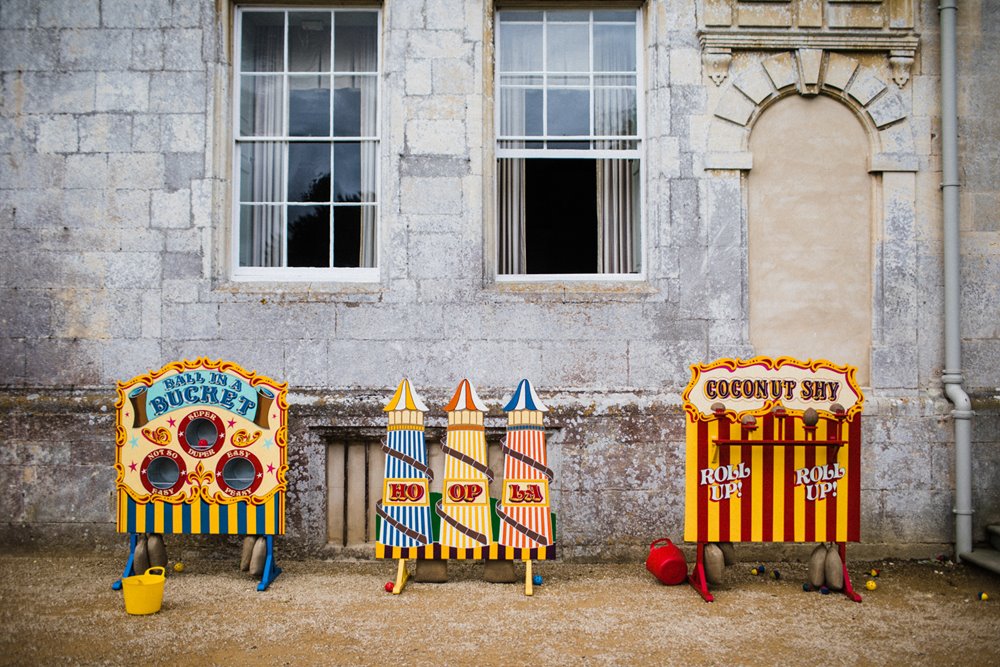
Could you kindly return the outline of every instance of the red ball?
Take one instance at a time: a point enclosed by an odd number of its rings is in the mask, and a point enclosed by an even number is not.
[[[392,593],[394,590],[394,582],[390,581],[385,584],[384,589],[387,592]]]
[[[200,447],[207,447],[208,445],[208,441],[204,438],[199,440],[199,443],[198,443]]]

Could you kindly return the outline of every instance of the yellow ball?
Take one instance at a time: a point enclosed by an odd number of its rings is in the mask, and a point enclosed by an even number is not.
[[[989,597],[987,593],[982,591],[979,595],[979,599],[983,601],[985,601],[989,599]]]
[[[871,591],[876,590],[877,586],[876,582],[872,580],[868,580],[866,583],[866,588]]]
[[[183,572],[184,568],[184,564],[181,562],[176,562],[173,567],[174,571],[179,572]]]

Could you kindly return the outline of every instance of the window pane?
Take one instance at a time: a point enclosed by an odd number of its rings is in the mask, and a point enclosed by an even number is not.
[[[595,134],[600,135],[628,136],[635,135],[637,131],[637,118],[636,99],[634,90],[625,88],[597,88],[594,92],[594,106]]]
[[[517,136],[541,136],[543,132],[543,89],[501,88],[500,122],[502,135]]]
[[[243,75],[241,79],[240,122],[240,135],[245,136],[279,136],[283,134],[283,99],[282,78],[278,76],[253,76]]]
[[[283,200],[282,193],[283,154],[281,144],[274,142],[254,142],[240,144],[240,202],[276,202]]]
[[[334,143],[334,202],[358,202],[362,201],[361,192],[361,156],[360,143]]]
[[[326,12],[295,12],[289,14],[289,71],[302,72],[330,72],[330,14]]]
[[[590,71],[589,52],[589,25],[550,25],[547,34],[547,69],[551,72],[563,72],[567,71],[580,72]]]
[[[354,206],[339,206],[334,208],[334,267],[358,267],[363,266],[361,259],[362,215],[362,207]]]
[[[636,68],[635,29],[632,25],[607,25],[595,24],[594,29],[594,72],[635,72]]]
[[[526,219],[526,256],[528,273],[597,273],[597,222],[595,160],[529,159],[526,163],[525,211]]]
[[[342,137],[372,136],[376,133],[377,111],[376,78],[369,76],[340,76],[335,79],[334,104],[334,135]]]
[[[282,265],[281,244],[283,227],[282,220],[282,206],[242,205],[240,209],[240,266],[249,267],[276,267]]]
[[[288,148],[288,202],[328,202],[330,198],[330,178],[331,174],[330,155],[330,144],[323,142],[315,143],[289,143]]]
[[[284,38],[284,14],[280,12],[244,12],[242,16],[241,55],[241,72],[266,72],[283,71]]]
[[[583,10],[556,10],[548,12],[547,16],[550,22],[588,22],[590,18],[590,12]]]
[[[287,265],[291,267],[330,267],[330,206],[290,206],[288,208],[288,238]]]
[[[330,82],[327,76],[289,76],[289,136],[329,136],[330,126]]]
[[[543,71],[542,43],[542,25],[529,25],[501,24],[499,52],[500,57],[499,72],[538,72]]]
[[[338,72],[377,72],[377,14],[373,12],[337,12],[335,16],[334,41],[334,69]]]
[[[548,136],[586,135],[590,134],[589,119],[589,107],[590,101],[589,90],[559,90],[549,90],[548,97],[548,107],[547,111],[548,131]]]

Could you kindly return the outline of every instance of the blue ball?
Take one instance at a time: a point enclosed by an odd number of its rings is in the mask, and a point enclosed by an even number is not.
[[[542,585],[543,583],[543,577],[540,575],[534,575],[532,580],[534,585]]]

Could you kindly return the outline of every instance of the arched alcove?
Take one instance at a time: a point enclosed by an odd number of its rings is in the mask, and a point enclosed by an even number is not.
[[[747,178],[747,224],[749,339],[755,354],[827,359],[856,366],[861,384],[869,382],[872,333],[872,177],[868,170],[871,151],[866,131],[849,108],[830,97],[794,95],[782,98],[766,108],[753,125],[748,142],[754,165]]]

